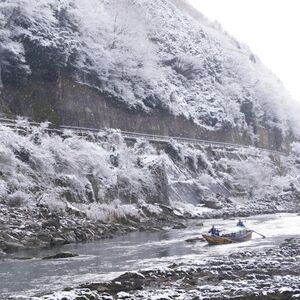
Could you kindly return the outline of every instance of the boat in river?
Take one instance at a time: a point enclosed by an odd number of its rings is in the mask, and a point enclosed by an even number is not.
[[[202,235],[203,237],[209,244],[214,245],[237,243],[247,241],[251,239],[253,231],[252,230],[244,229],[240,229],[240,230],[228,233],[225,233],[221,235],[216,235],[204,234]]]

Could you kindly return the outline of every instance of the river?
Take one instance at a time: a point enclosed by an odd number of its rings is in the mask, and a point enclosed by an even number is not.
[[[29,251],[16,254],[12,257],[0,261],[0,299],[6,299],[10,296],[21,295],[27,296],[61,289],[68,286],[75,286],[81,283],[110,279],[125,271],[162,267],[175,262],[183,262],[204,261],[208,257],[229,254],[240,249],[259,249],[266,247],[278,246],[287,237],[300,236],[300,216],[295,214],[276,214],[255,216],[244,219],[247,227],[266,235],[266,239],[254,234],[253,239],[244,243],[216,246],[208,246],[205,242],[189,243],[184,241],[208,230],[212,224],[221,227],[235,224],[236,220],[209,219],[204,221],[204,226],[199,228],[194,221],[185,229],[170,229],[160,232],[136,232],[106,240],[87,243],[66,245],[49,250]],[[59,252],[74,252],[80,255],[74,258],[54,260],[41,260],[45,256],[55,254]],[[15,259],[17,257],[34,257],[26,260]]]

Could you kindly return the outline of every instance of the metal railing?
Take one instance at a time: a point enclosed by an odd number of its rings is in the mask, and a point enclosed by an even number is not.
[[[119,131],[125,139],[134,139],[134,140],[142,138],[146,139],[151,142],[165,142],[167,143],[173,140],[183,143],[211,146],[219,147],[223,148],[246,149],[255,149],[273,154],[282,155],[288,155],[288,153],[280,151],[268,149],[266,148],[256,147],[252,145],[238,144],[223,142],[201,139],[188,138],[184,137],[169,136],[149,134],[145,133],[124,131]],[[70,126],[62,125],[56,128],[45,128],[45,130],[49,132],[60,133],[62,134],[65,130],[70,130],[78,134],[82,134],[99,133],[100,129],[86,127]],[[25,127],[19,124],[23,121],[19,121],[15,119],[4,118],[0,118],[0,124],[13,128],[17,128],[21,129]],[[30,126],[34,126],[36,127],[41,125],[41,123],[33,122],[27,122]]]

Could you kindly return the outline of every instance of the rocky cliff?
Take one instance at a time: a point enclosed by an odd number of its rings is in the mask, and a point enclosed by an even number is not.
[[[246,46],[242,45],[223,31],[219,25],[210,23],[184,0],[136,0],[108,1],[48,0],[34,2],[26,0],[18,1],[10,0],[0,3],[0,54],[1,88],[0,103],[2,112],[29,116],[38,121],[48,120],[57,124],[90,126],[98,128],[109,127],[135,131],[201,138],[255,145],[275,149],[287,148],[291,138],[298,134],[295,105],[279,81]]]

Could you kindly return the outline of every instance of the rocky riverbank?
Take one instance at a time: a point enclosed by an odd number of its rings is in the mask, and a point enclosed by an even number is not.
[[[11,208],[0,204],[0,209],[2,213],[0,217],[0,257],[24,250],[43,248],[49,248],[66,244],[91,241],[109,238],[134,231],[157,231],[161,230],[167,226],[170,228],[174,227],[179,228],[185,227],[186,217],[175,214],[175,210],[166,206],[160,215],[155,217],[148,211],[142,209],[145,217],[142,221],[132,218],[127,218],[116,220],[112,223],[106,223],[89,219],[82,212],[73,210],[68,216],[51,212],[47,207],[40,207],[35,209],[22,207],[23,208]]]
[[[243,217],[263,213],[290,212],[299,210],[300,186],[297,175],[300,168],[298,143],[294,145],[293,152],[290,156],[283,156],[267,153],[254,148],[240,149],[185,144],[172,141],[168,143],[150,143],[144,139],[129,143],[120,132],[112,130],[102,131],[97,134],[83,137],[67,131],[62,135],[52,135],[45,130],[48,124],[43,124],[39,127],[32,127],[23,120],[19,120],[28,130],[22,134],[6,127],[0,127],[3,142],[0,147],[0,255],[30,248],[47,248],[70,243],[97,240],[136,230],[160,230],[164,227],[184,226],[184,221],[191,218],[214,218]]]
[[[231,299],[247,300],[258,299],[300,299],[300,238],[288,239],[278,247],[250,251],[246,250],[237,251],[230,255],[184,264],[173,264],[168,267],[152,270],[146,270],[138,272],[128,272],[109,282],[95,283],[88,283],[75,288],[69,288],[64,291],[29,299],[58,300],[77,300],[87,299],[91,300],[136,299],[168,300],[183,299],[189,300],[208,299],[212,300]]]
[[[194,214],[164,205],[156,205],[156,213],[151,212],[147,206],[139,206],[139,214],[144,216],[142,219],[126,216],[109,223],[94,220],[89,218],[81,211],[69,208],[67,216],[65,213],[52,212],[49,208],[45,207],[12,207],[0,204],[0,210],[2,213],[0,216],[0,258],[23,250],[49,248],[72,243],[85,242],[105,239],[135,231],[159,231],[170,228],[185,228],[188,221],[192,218],[202,220],[206,218],[221,218],[244,217],[261,212],[255,210],[250,206],[239,210],[229,206],[227,209],[205,209],[202,213]],[[270,206],[269,209],[265,209],[265,213],[272,213],[279,212],[274,206]],[[295,212],[295,206],[281,211]]]

